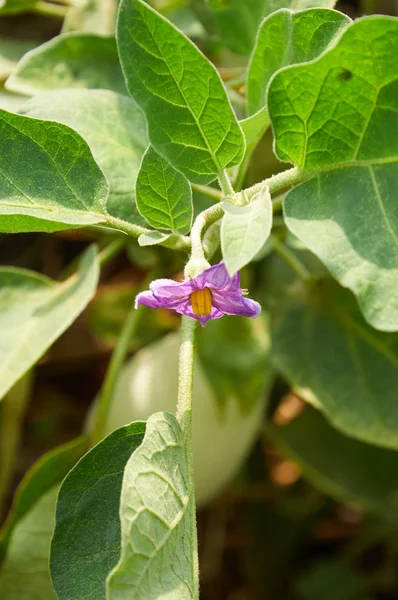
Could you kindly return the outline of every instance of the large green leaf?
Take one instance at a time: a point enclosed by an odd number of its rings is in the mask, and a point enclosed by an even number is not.
[[[268,426],[267,431],[271,438],[285,452],[299,463],[305,476],[318,488],[340,501],[354,501],[369,510],[378,512],[383,516],[396,521],[398,517],[397,497],[398,493],[398,452],[379,448],[346,437],[329,425],[319,412],[309,408],[286,426]]]
[[[2,600],[58,600],[51,582],[48,564],[50,542],[54,527],[55,504],[58,491],[58,485],[45,493],[33,507],[24,517],[14,530],[6,559],[0,571],[0,596]]]
[[[396,400],[396,392],[398,385],[398,335],[379,332],[371,328],[362,317],[353,296],[330,279],[323,279],[303,289],[294,284],[273,306],[272,349],[275,364],[301,396],[323,412],[327,419],[344,433],[363,441],[388,448],[398,449],[398,406]]]
[[[82,436],[61,446],[58,446],[42,456],[31,468],[25,475],[18,487],[8,516],[0,531],[0,564],[6,552],[13,531],[20,521],[32,508],[39,499],[56,484],[62,480],[79,459],[87,448],[88,442],[86,437]]]
[[[107,90],[74,90],[55,91],[41,94],[29,100],[20,110],[23,114],[42,119],[50,119],[65,124],[77,131],[85,140],[89,146],[97,163],[101,168],[109,183],[109,195],[107,205],[108,212],[112,215],[140,225],[146,225],[145,221],[138,212],[135,202],[135,189],[136,179],[142,156],[148,144],[145,118],[141,110],[131,99]]]
[[[397,111],[398,99],[397,89],[398,63],[394,58],[398,53],[398,18],[379,16],[359,19],[346,29],[335,46],[313,62],[284,69],[276,74],[270,84],[268,92],[268,107],[275,136],[275,149],[279,158],[309,169],[329,166],[338,163],[349,163],[355,167],[374,161],[380,164],[395,162],[398,143],[395,131],[398,121]]]
[[[185,176],[176,170],[150,146],[144,156],[141,165],[137,180],[136,192],[137,196],[137,205],[141,213],[154,228],[165,229],[184,234],[190,231],[193,213],[192,196],[191,186]]]
[[[99,269],[94,245],[86,251],[81,261],[78,272],[62,283],[56,283],[45,277],[27,270],[4,267],[0,269],[0,329],[2,333],[0,348],[0,399],[18,380],[44,353],[50,346],[70,325],[87,305],[95,292],[99,274]]]
[[[365,317],[372,326],[385,331],[398,331],[398,291],[396,283],[398,276],[398,206],[396,200],[396,192],[398,185],[398,163],[343,168],[319,175],[289,192],[284,201],[285,221],[290,230],[323,261],[334,277],[356,294]]]
[[[204,184],[214,179],[220,170],[239,164],[244,154],[244,138],[229,101],[221,80],[215,68],[188,39],[169,22],[140,0],[123,0],[120,7],[117,38],[120,57],[129,92],[143,109],[147,117],[151,145],[176,168],[185,174],[190,180]]]
[[[276,74],[269,87],[269,109],[276,136],[276,150],[280,158],[293,161],[306,168],[322,168],[326,171],[290,192],[285,201],[286,222],[292,232],[319,256],[334,276],[357,295],[366,319],[376,328],[388,331],[398,331],[398,296],[395,284],[398,266],[398,213],[395,200],[398,181],[398,142],[394,131],[398,125],[398,62],[392,59],[398,51],[398,20],[387,17],[374,17],[358,20],[348,28],[334,48],[312,63],[287,69]],[[301,93],[302,88],[309,91],[305,94]]]
[[[247,97],[249,114],[255,113],[263,108],[266,100],[266,88],[273,74],[283,67],[309,61],[319,56],[334,40],[350,22],[349,18],[336,11],[324,9],[311,9],[297,12],[287,9],[281,9],[264,20],[259,30],[255,45],[251,57],[247,75]]]
[[[105,580],[108,573],[117,562],[120,554],[120,520],[119,515],[120,495],[123,473],[126,463],[142,442],[145,430],[145,423],[136,422],[116,430],[87,453],[70,472],[62,484],[59,494],[56,515],[56,525],[51,547],[51,575],[59,600],[92,600],[105,600]]]
[[[189,479],[186,462],[186,443],[181,428],[171,413],[156,413],[149,418],[143,443],[126,464],[121,495],[122,544],[120,561],[108,578],[108,600],[125,600],[127,589],[129,600],[153,600],[166,597],[170,600],[198,600],[198,585],[194,554],[196,550],[195,519],[193,496],[193,489],[189,489]]]
[[[61,124],[33,119],[17,115],[0,110],[0,231],[7,232],[40,231],[53,231],[73,226],[80,226],[102,222],[106,216],[106,203],[108,188],[104,175],[96,164],[86,143],[76,132]]]
[[[60,35],[30,52],[23,57],[15,70],[8,80],[6,85],[8,89],[27,95],[32,95],[45,91],[61,88],[102,88],[109,89],[122,94],[127,94],[117,54],[116,43],[114,38],[85,33],[76,33],[72,32]]]
[[[228,272],[232,276],[253,259],[263,246],[270,235],[272,224],[272,203],[268,187],[264,186],[261,191],[257,193],[249,203],[243,206],[238,206],[230,202],[223,202],[224,214],[221,224],[221,244],[223,256]]]

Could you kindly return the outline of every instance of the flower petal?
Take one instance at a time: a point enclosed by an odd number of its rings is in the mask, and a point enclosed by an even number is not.
[[[222,262],[207,269],[193,280],[197,289],[202,289],[205,287],[227,291],[228,290],[240,290],[240,276],[238,272],[231,278],[229,275],[224,263]]]
[[[159,302],[154,296],[152,292],[148,290],[140,293],[136,296],[135,301],[135,308],[137,309],[139,305],[144,305],[155,309],[160,307],[160,303]]]
[[[240,292],[228,294],[227,295],[219,293],[220,292],[215,290],[212,292],[213,306],[215,307],[225,314],[232,315],[239,315],[249,317],[257,317],[261,311],[261,307],[259,303],[253,300],[244,297]]]
[[[160,300],[168,298],[179,299],[183,298],[187,298],[195,289],[193,285],[191,280],[182,282],[177,282],[173,280],[169,279],[158,279],[151,282],[150,286],[150,290],[153,292],[154,296]]]
[[[156,297],[151,290],[140,293],[137,296],[135,302],[135,308],[141,305],[145,305],[152,308],[162,308],[171,309],[181,313],[180,307],[186,302],[186,298]]]

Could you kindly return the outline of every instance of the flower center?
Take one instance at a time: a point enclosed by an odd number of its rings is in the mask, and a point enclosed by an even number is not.
[[[204,289],[193,292],[190,296],[191,304],[193,312],[197,316],[203,316],[211,314],[212,304],[212,297],[211,293],[209,289],[205,287]]]

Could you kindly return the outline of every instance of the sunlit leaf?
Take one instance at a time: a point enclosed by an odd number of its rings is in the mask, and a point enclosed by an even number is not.
[[[276,74],[269,87],[269,109],[276,136],[276,150],[280,158],[293,161],[306,168],[322,168],[327,170],[288,194],[285,200],[286,223],[291,231],[322,260],[334,276],[357,295],[365,317],[376,328],[387,331],[398,331],[398,297],[396,283],[398,268],[398,213],[395,199],[398,180],[398,143],[395,131],[398,126],[398,62],[392,59],[398,51],[398,20],[387,17],[374,17],[359,20],[349,27],[334,48],[312,63],[286,69]]]
[[[86,251],[80,263],[78,272],[62,283],[56,283],[41,275],[27,270],[4,267],[0,269],[0,329],[2,333],[0,349],[0,398],[4,395],[18,380],[44,353],[57,338],[64,332],[83,310],[94,295],[99,275],[99,269],[94,245]]]
[[[46,231],[50,232],[74,226],[81,226],[105,221],[108,186],[103,174],[95,162],[85,141],[71,129],[61,124],[47,121],[42,121],[20,116],[0,110],[0,232]]]
[[[251,261],[261,249],[268,238],[272,228],[272,206],[271,197],[267,186],[264,186],[249,203],[243,206],[237,206],[229,202],[223,202],[224,214],[221,225],[221,244],[223,257],[227,268],[231,276]]]
[[[247,75],[247,94],[249,114],[253,114],[262,109],[266,101],[266,88],[273,74],[280,69],[287,66],[309,61],[317,57],[328,47],[350,22],[350,19],[341,13],[331,10],[317,8],[296,12],[286,9],[279,10],[264,20],[259,30],[251,57]]]
[[[120,8],[117,39],[120,57],[129,92],[145,112],[148,122],[150,140],[153,147],[173,165],[191,180],[200,183],[205,183],[214,179],[220,170],[239,164],[244,154],[244,138],[229,101],[221,80],[215,68],[188,39],[169,22],[140,0],[123,0]]]
[[[137,180],[136,192],[137,198],[137,205],[140,212],[153,227],[160,229],[164,229],[184,234],[190,232],[193,212],[191,187],[185,176],[176,170],[150,146],[143,158]]]
[[[189,489],[189,479],[186,462],[186,443],[181,428],[171,413],[155,413],[148,421],[144,440],[139,449],[131,457],[126,466],[122,485],[120,514],[122,523],[121,550],[120,561],[108,578],[108,600],[124,600],[128,589],[129,600],[136,600],[166,597],[170,600],[192,600],[198,598],[198,585],[194,554],[196,549],[195,518],[193,507],[193,489]]]
[[[137,174],[143,154],[148,144],[145,118],[140,108],[131,99],[107,90],[75,90],[55,91],[41,94],[28,101],[21,109],[20,113],[41,119],[50,119],[64,124],[72,128],[80,134],[89,146],[94,158],[108,180],[109,186],[109,195],[107,203],[107,210],[111,215],[142,226],[148,224],[138,212],[135,202],[135,187]]]
[[[119,62],[114,38],[85,33],[78,33],[73,32],[60,35],[45,43],[30,52],[23,57],[7,82],[7,89],[28,95],[34,95],[41,92],[61,88],[100,88],[109,89],[122,94],[127,94]]]

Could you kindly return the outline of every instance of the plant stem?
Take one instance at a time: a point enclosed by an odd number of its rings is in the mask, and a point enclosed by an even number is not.
[[[115,217],[108,215],[105,222],[103,227],[108,227],[120,232],[124,233],[131,237],[137,238],[141,235],[145,233],[150,233],[150,229],[124,221]],[[190,240],[188,236],[184,236],[176,233],[175,235],[176,239],[176,243],[174,248],[179,249],[190,249]],[[101,227],[101,225],[97,225],[99,226],[94,227]],[[158,245],[164,245],[162,243]]]
[[[49,17],[61,18],[62,20],[66,15],[70,7],[56,4],[43,0],[38,2],[33,6],[32,10],[37,14]]]
[[[274,235],[273,242],[273,248],[279,255],[292,269],[298,276],[302,281],[307,282],[312,278],[310,273],[305,266],[288,247],[275,236]]]
[[[118,339],[116,347],[112,355],[105,377],[101,390],[97,408],[95,422],[91,434],[91,445],[93,446],[103,439],[106,422],[109,412],[119,374],[128,353],[130,340],[136,329],[140,312],[136,310],[133,302]],[[146,288],[148,284],[148,280],[152,280],[152,276],[146,278],[141,288]]]
[[[196,218],[191,231],[191,256],[190,260],[187,264],[185,270],[186,276],[194,277],[199,273],[190,272],[190,267],[196,263],[200,272],[206,267],[205,263],[207,262],[205,256],[202,241],[202,237],[209,227],[223,217],[224,212],[221,204],[216,204],[199,214]],[[200,263],[204,264],[202,269]]]
[[[225,170],[221,170],[218,174],[218,180],[224,197],[234,195],[234,190],[232,186],[231,182],[227,173]]]
[[[195,330],[197,322],[189,317],[183,315],[181,325],[181,342],[179,358],[179,380],[177,406],[176,417],[181,427],[184,436],[186,463],[188,479],[188,488],[190,493],[191,513],[191,538],[193,558],[193,562],[194,600],[199,599],[199,575],[198,552],[195,496],[194,479],[194,472],[192,442],[192,398],[194,363],[194,348]]]
[[[295,185],[304,181],[314,174],[314,172],[302,170],[297,167],[292,168],[277,174],[245,190],[249,198],[251,198],[258,192],[259,192],[264,185],[268,185],[271,196],[287,188]]]
[[[179,359],[179,381],[178,390],[177,409],[176,416],[184,432],[190,434],[190,430],[192,423],[192,397],[193,375],[194,347],[195,330],[197,322],[189,317],[183,315],[181,323],[181,341]]]

